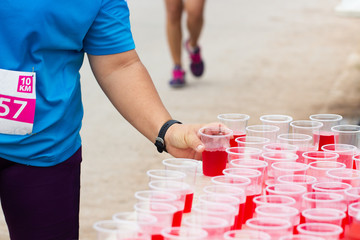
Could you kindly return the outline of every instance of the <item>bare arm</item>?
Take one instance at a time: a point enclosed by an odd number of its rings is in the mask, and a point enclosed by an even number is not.
[[[170,115],[163,104],[146,69],[141,62],[135,50],[117,54],[97,56],[93,55],[89,55],[89,59],[92,70],[100,86],[117,110],[141,133],[153,143],[161,127],[166,121],[171,119]],[[199,153],[203,150],[203,146],[197,135],[197,131],[201,125],[185,125],[174,124],[169,129],[165,137],[165,141],[168,152],[176,157],[186,157],[200,159]]]

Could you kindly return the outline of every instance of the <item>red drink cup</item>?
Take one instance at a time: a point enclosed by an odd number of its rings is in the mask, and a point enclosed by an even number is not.
[[[297,162],[304,163],[304,160],[302,156],[303,153],[312,150],[312,136],[304,134],[296,133],[287,133],[289,134],[284,134],[278,135],[277,140],[280,143],[284,143],[296,146],[298,147],[298,149],[296,153],[298,156]]]
[[[328,223],[337,225],[344,228],[343,223],[343,222],[346,216],[346,214],[342,211],[336,209],[328,208],[309,208],[311,209],[306,209],[302,211],[302,215],[305,222],[306,223],[310,223],[314,222],[321,223]]]
[[[321,149],[322,150],[326,152],[334,152],[339,154],[339,159],[338,157],[337,161],[345,164],[347,168],[349,168],[353,169],[353,157],[357,150],[357,147],[347,144],[330,144],[326,145],[323,145]]]
[[[161,233],[164,238],[164,240],[179,240],[183,239],[194,240],[206,240],[208,235],[208,233],[204,230],[200,228],[180,227],[167,227],[169,228],[164,228],[161,232]]]
[[[336,162],[339,156],[339,154],[332,152],[314,151],[307,151],[309,152],[304,152],[302,155],[304,159],[304,162],[307,164],[314,162],[321,161],[332,161]]]
[[[287,143],[270,143],[266,145],[264,145],[263,150],[265,152],[287,152],[297,154],[297,152],[299,148],[298,146],[289,144]]]
[[[348,184],[352,186],[353,187],[360,187],[360,171],[358,170],[351,169],[347,168],[342,168],[344,169],[332,169],[327,171],[326,173],[329,178],[333,181],[335,181]]]
[[[292,129],[292,133],[298,133],[308,135],[312,137],[312,139],[311,148],[314,150],[318,150],[319,142],[319,134],[320,130],[323,126],[323,123],[317,121],[309,120],[298,120],[296,121],[291,121],[290,125]]]
[[[246,128],[248,121],[251,117],[245,114],[229,113],[231,114],[221,114],[217,116],[217,117],[221,123],[222,123],[226,126],[233,131],[233,136],[230,140],[230,147],[236,147],[238,146],[235,140],[236,138],[245,136],[246,134]]]
[[[239,137],[235,139],[235,143],[236,141],[238,145],[236,146],[241,147],[250,147],[257,148],[262,150],[263,146],[269,143],[270,143],[270,139],[263,137],[249,136],[245,136],[243,137]]]
[[[235,223],[235,218],[238,214],[238,209],[232,205],[228,204],[229,203],[211,202],[203,202],[205,201],[197,203],[193,207],[193,213],[196,215],[207,216],[211,216],[225,219],[229,224],[230,227],[233,227]]]
[[[316,236],[323,237],[327,239],[325,240],[338,240],[340,237],[340,235],[343,231],[343,229],[337,225],[325,223],[303,223],[305,224],[301,224],[297,227],[297,231],[302,234]]]
[[[296,206],[296,200],[293,198],[288,196],[282,195],[260,195],[262,196],[255,197],[253,200],[256,206],[257,207],[265,205],[276,205],[289,206],[293,207]]]
[[[268,233],[271,237],[272,240],[278,240],[280,237],[293,234],[292,233],[292,227],[291,223],[287,220],[279,218],[271,217],[261,217],[257,218],[253,218],[246,221],[246,225],[250,230],[254,230],[261,231]]]
[[[359,170],[360,170],[360,154],[357,154],[353,156],[353,163],[354,169]]]
[[[308,193],[304,193],[302,196],[303,202],[303,209],[318,208],[331,208],[346,212],[347,208],[343,195],[337,193],[325,192],[312,192]]]
[[[319,183],[314,183],[312,186],[313,191],[316,192],[328,192],[337,193],[343,195],[345,201],[345,191],[349,189],[351,189],[351,185],[350,185],[346,183],[338,182],[317,182]]]
[[[259,181],[263,182],[265,178],[264,174],[266,173],[266,170],[268,166],[268,163],[264,161],[255,159],[235,159],[230,162],[230,168],[239,168],[252,169],[257,170],[261,172],[261,180]]]
[[[312,184],[316,183],[317,181],[318,180],[314,177],[309,175],[282,175],[284,176],[279,176],[277,179],[277,183],[294,184],[296,184],[301,185],[306,187],[308,192],[311,192],[312,190]]]
[[[280,129],[278,126],[270,125],[250,125],[252,126],[247,126],[246,129],[247,136],[263,137],[269,139],[270,141],[270,143],[276,142],[276,139]]]
[[[346,167],[345,164],[334,161],[315,161],[308,164],[309,168],[307,172],[307,174],[316,178],[318,182],[325,182],[330,181],[330,179],[327,175],[326,172],[331,169],[335,169],[344,168]]]
[[[360,212],[360,202],[357,202],[350,204],[348,208],[349,222],[349,224],[352,224],[353,222],[359,214]]]
[[[205,144],[205,149],[202,154],[203,172],[204,176],[216,176],[222,174],[222,170],[226,168],[226,165],[228,161],[227,157],[226,148],[230,147],[229,142],[233,134],[232,130],[231,130],[220,125],[218,127],[212,126],[214,127],[204,127],[199,130],[200,139]]]
[[[278,134],[282,134],[287,133],[289,132],[290,124],[289,126],[290,122],[294,119],[290,116],[284,115],[264,115],[260,117],[260,121],[261,121],[263,125],[271,125],[279,127],[279,131]]]
[[[271,240],[271,236],[268,234],[264,232],[255,230],[231,230],[233,231],[229,231],[224,234],[224,240]]]
[[[286,175],[305,175],[308,168],[309,168],[307,164],[296,162],[276,162],[271,165],[274,179],[278,179],[278,177]]]
[[[295,162],[298,158],[298,157],[295,153],[281,152],[266,152],[262,154],[264,161],[268,163],[267,173],[266,174],[267,180],[264,181],[270,180],[274,180],[273,172],[271,167],[270,167],[273,163],[278,162]]]
[[[356,202],[360,200],[360,187],[353,187],[344,191],[345,195],[345,199],[348,205],[350,205],[352,203]]]
[[[279,240],[327,240],[321,237],[317,237],[308,235],[300,234],[295,234],[291,236],[285,236],[280,238]]]
[[[301,210],[302,202],[302,195],[307,192],[307,188],[303,186],[295,184],[273,184],[275,185],[267,186],[266,188],[266,192],[267,194],[278,195],[282,195],[289,196],[295,199],[296,200],[296,204],[294,207],[300,210]]]
[[[224,233],[230,230],[230,224],[226,220],[222,218],[209,216],[199,215],[195,214],[195,215],[188,216],[184,218],[184,226],[192,228],[203,229],[203,230],[207,231],[208,235],[207,240],[217,240],[222,239]]]
[[[250,159],[248,158],[254,159],[258,159],[262,152],[261,150],[257,148],[247,147],[229,147],[231,148],[227,148],[226,151],[228,155],[228,162],[229,162],[234,159]]]

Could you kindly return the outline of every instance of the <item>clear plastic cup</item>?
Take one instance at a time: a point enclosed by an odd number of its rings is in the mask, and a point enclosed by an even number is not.
[[[245,194],[247,194],[246,189],[247,191],[247,187],[251,184],[251,180],[248,178],[247,177],[235,176],[221,175],[223,176],[216,176],[211,178],[211,182],[214,184],[231,186],[240,188],[244,190],[245,192]]]
[[[298,158],[298,156],[297,155],[293,153],[283,152],[265,152],[261,154],[263,155],[262,156],[264,160],[264,161],[268,163],[267,174],[266,173],[267,179],[274,179],[272,168],[268,166],[270,166],[274,163],[279,162],[295,162]]]
[[[309,135],[312,137],[312,148],[317,150],[319,146],[319,136],[320,130],[323,126],[323,123],[317,121],[309,120],[299,120],[295,121],[291,121],[290,125],[292,129],[292,133],[297,133]]]
[[[279,183],[292,184],[296,184],[301,185],[307,188],[307,191],[310,192],[312,191],[312,184],[316,183],[317,181],[318,180],[314,177],[309,175],[282,175],[277,178],[277,182]]]
[[[230,146],[233,147],[237,147],[237,142],[236,144],[235,140],[237,137],[241,137],[246,135],[246,128],[248,121],[250,118],[250,116],[245,114],[231,113],[227,114],[221,114],[217,116],[218,120],[225,125],[230,129],[233,131],[233,137],[230,141]]]
[[[344,168],[347,166],[343,163],[342,163],[334,161],[316,161],[308,164],[309,168],[307,172],[307,174],[316,178],[318,182],[326,182],[330,180],[331,179],[327,176],[326,172],[331,169],[337,169]]]
[[[319,237],[309,235],[299,234],[295,234],[291,236],[284,236],[279,239],[280,240],[326,240],[326,239]]]
[[[249,230],[245,229],[247,230],[233,230],[229,231],[224,234],[224,240],[271,240],[271,236],[265,232],[253,230]]]
[[[297,230],[298,232],[302,234],[309,235],[318,236],[326,238],[328,240],[338,240],[340,237],[340,235],[343,231],[343,229],[337,225],[325,223],[306,223],[298,225]]]
[[[353,187],[350,189],[348,189],[344,191],[345,195],[345,199],[348,205],[350,205],[352,203],[356,202],[360,200],[360,187]]]
[[[290,207],[296,206],[296,201],[293,197],[282,195],[260,195],[262,196],[255,197],[253,200],[256,206],[257,207],[265,205],[273,205],[292,206]]]
[[[208,235],[207,240],[217,240],[221,239],[225,232],[226,232],[230,230],[230,224],[226,220],[222,218],[209,216],[199,215],[195,214],[197,215],[192,215],[184,217],[183,225],[187,227],[201,229],[207,231]]]
[[[328,208],[312,208],[310,209],[306,209],[302,211],[302,215],[304,219],[305,223],[315,222],[320,223],[328,223],[337,225],[343,227],[343,220],[345,219],[346,215],[344,212],[336,209]]]
[[[184,213],[188,213],[191,212],[192,205],[194,193],[195,191],[196,181],[197,171],[199,163],[199,161],[193,159],[181,158],[170,158],[162,161],[163,165],[164,165],[166,170],[174,170],[182,172],[186,174],[185,181],[186,183],[190,185],[190,190],[187,194],[186,196],[184,209]]]
[[[310,193],[305,193],[302,195],[303,203],[303,209],[318,208],[331,208],[340,210],[345,212],[347,208],[343,195],[337,193],[325,192],[308,192]]]
[[[360,170],[360,154],[357,154],[353,156],[353,159],[354,169],[359,170]]]
[[[246,199],[245,189],[237,187],[228,185],[212,184],[214,185],[209,185],[204,187],[203,190],[204,193],[209,194],[217,194],[234,196],[240,200],[240,204],[244,204]]]
[[[208,235],[208,233],[204,230],[199,228],[181,227],[167,227],[169,228],[165,228],[161,231],[161,235],[165,238],[162,239],[167,240],[206,240]]]
[[[276,162],[271,165],[273,176],[276,179],[278,179],[278,177],[286,175],[305,175],[309,167],[307,164],[296,162]]]
[[[270,143],[275,142],[280,129],[278,126],[270,125],[250,125],[252,126],[247,126],[246,129],[247,136],[263,137],[269,139],[270,141]]]
[[[166,180],[179,181],[184,182],[186,175],[185,173],[179,171],[160,169],[151,169],[146,172],[147,176],[149,177],[149,181],[160,180]]]
[[[357,149],[355,146],[347,144],[328,144],[322,146],[321,149],[322,150],[326,152],[334,152],[339,154],[337,161],[345,164],[347,168],[353,168],[353,157],[357,150]]]
[[[316,114],[310,116],[310,119],[314,121],[318,121],[322,123],[323,123],[323,127],[320,129],[319,136],[319,146],[318,150],[321,150],[322,145],[330,144],[334,144],[335,142],[335,138],[338,136],[333,132],[331,131],[331,127],[335,126],[340,124],[340,123],[343,118],[341,115],[335,114]]]
[[[339,136],[335,139],[335,143],[343,144],[347,144],[355,146],[358,148],[360,147],[360,126],[356,125],[336,125],[331,128],[331,131],[338,135]]]
[[[137,214],[148,214],[156,217],[157,221],[155,225],[152,227],[152,231],[151,236],[154,238],[160,236],[160,233],[163,228],[170,227],[172,226],[175,213],[178,211],[176,207],[172,205],[164,203],[157,203],[153,202],[149,203],[145,202],[135,203],[134,208]]]
[[[302,195],[307,192],[307,188],[303,186],[295,184],[273,184],[275,185],[267,186],[265,190],[267,194],[276,195],[282,195],[289,196],[295,199],[296,200],[296,204],[294,207],[300,210],[301,210],[302,202]]]
[[[232,205],[228,203],[212,202],[203,202],[205,201],[197,203],[193,207],[193,213],[197,215],[210,216],[222,218],[229,222],[230,226],[233,227],[235,223],[235,216],[237,216],[239,211],[237,208]]]
[[[287,134],[282,134],[277,137],[278,142],[280,143],[284,143],[293,145],[298,147],[297,154],[299,158],[298,158],[297,162],[305,163],[304,162],[304,160],[302,156],[303,153],[309,151],[314,150],[312,146],[312,136],[304,134],[296,133],[289,133]]]
[[[297,154],[298,149],[300,148],[295,145],[293,145],[286,143],[270,143],[266,145],[264,145],[263,150],[263,152],[288,152],[292,153]]]
[[[132,225],[121,223],[121,224],[113,220],[102,220],[94,223],[93,228],[96,230],[97,234],[97,240],[124,240],[126,239],[145,240],[149,238],[142,233],[142,232],[137,229],[132,227]]]
[[[279,127],[279,133],[277,134],[282,134],[287,133],[289,132],[290,124],[289,126],[290,122],[294,119],[290,116],[286,115],[280,115],[275,114],[271,115],[263,115],[260,117],[260,121],[261,121],[263,125],[273,125]]]
[[[254,159],[258,159],[262,152],[261,150],[257,148],[245,147],[230,147],[232,148],[227,148],[226,151],[228,155],[228,162],[235,159],[247,159],[249,158]]]
[[[237,168],[254,169],[260,171],[263,176],[268,165],[268,163],[264,161],[255,159],[233,159],[235,160],[231,160],[230,164],[229,164],[231,168]]]
[[[291,223],[287,220],[279,218],[271,217],[260,217],[258,218],[253,218],[246,221],[246,226],[249,228],[247,229],[261,231],[268,233],[271,237],[272,240],[278,240],[281,236],[291,235],[293,230],[292,227]]]
[[[176,227],[181,225],[182,217],[185,205],[185,201],[187,193],[189,192],[190,186],[187,184],[182,182],[172,181],[165,181],[160,180],[156,181],[153,181],[149,182],[149,188],[152,190],[167,192],[174,193],[177,197],[177,199],[171,203],[173,205],[178,209],[174,215],[172,226]]]
[[[151,190],[143,190],[139,191],[136,191],[134,195],[138,202],[159,202],[168,203],[170,204],[178,199],[178,195],[177,195],[174,193],[169,192],[165,191]]]
[[[349,224],[352,224],[355,219],[356,219],[358,215],[359,217],[360,209],[360,202],[357,202],[350,204],[348,208],[349,222]]]
[[[302,155],[306,164],[308,164],[312,162],[321,161],[334,161],[336,162],[339,156],[339,154],[332,152],[314,151],[310,151],[308,152],[304,152]]]
[[[347,168],[344,168],[340,169],[332,169],[327,171],[326,174],[331,180],[343,183],[346,183],[352,186],[353,187],[360,187],[360,171],[358,170],[351,169]]]
[[[316,192],[328,192],[337,193],[343,195],[345,199],[345,191],[349,189],[351,189],[351,185],[347,184],[348,183],[336,182],[317,182],[319,183],[314,183],[312,186],[313,191]]]
[[[246,136],[242,137],[237,137],[235,140],[235,141],[238,145],[236,146],[241,147],[250,147],[257,148],[262,150],[263,146],[269,143],[270,143],[270,139],[263,137],[249,136]]]
[[[279,205],[264,205],[256,207],[255,211],[256,215],[256,217],[275,217],[287,220],[290,222],[293,227],[299,224],[300,222],[300,211],[297,209],[293,207],[281,205],[277,204]]]
[[[235,229],[241,229],[242,223],[238,221],[238,220],[240,216],[240,220],[242,220],[241,210],[240,201],[237,197],[229,195],[221,194],[203,194],[198,197],[198,202],[199,204],[204,203],[216,203],[227,204],[232,206],[236,209],[236,213],[234,217],[234,224],[232,228]]]
[[[206,176],[216,176],[222,174],[222,170],[226,168],[226,165],[228,161],[227,156],[226,150],[230,145],[229,141],[233,135],[233,131],[220,125],[218,127],[212,126],[201,128],[199,131],[200,138],[204,145],[205,145],[205,149],[202,153],[202,164],[203,174]]]

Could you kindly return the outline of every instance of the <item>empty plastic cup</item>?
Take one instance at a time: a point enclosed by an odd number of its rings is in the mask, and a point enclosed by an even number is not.
[[[222,123],[226,126],[233,131],[233,137],[230,141],[230,146],[232,147],[236,147],[237,143],[235,141],[236,138],[241,137],[246,135],[246,129],[248,121],[250,118],[250,116],[245,114],[231,113],[227,114],[221,114],[217,116],[217,117],[221,123]]]

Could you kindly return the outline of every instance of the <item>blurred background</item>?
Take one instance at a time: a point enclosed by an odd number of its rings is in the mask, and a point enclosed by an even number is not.
[[[357,123],[360,117],[360,18],[341,17],[335,14],[334,7],[341,1],[335,0],[250,0],[207,0],[205,11],[205,25],[200,40],[206,67],[204,76],[198,80],[187,73],[187,87],[180,89],[171,89],[168,84],[172,66],[165,31],[165,8],[163,0],[128,0],[131,16],[132,29],[138,54],[147,68],[166,106],[174,118],[186,123],[206,123],[216,121],[216,116],[221,113],[242,113],[250,115],[249,125],[260,123],[259,116],[266,114],[284,114],[292,116],[296,120],[307,119],[311,114],[322,113],[336,113],[342,115],[348,123]],[[147,189],[146,171],[150,169],[161,168],[161,160],[171,156],[165,154],[158,154],[153,144],[146,139],[133,128],[117,113],[98,86],[85,59],[84,65],[81,71],[85,113],[82,132],[83,142],[83,154],[80,222],[80,239],[95,239],[96,234],[92,226],[94,222],[110,218],[116,212],[133,210],[135,191]],[[9,239],[4,220],[1,214],[0,239]],[[185,70],[188,71],[188,56],[184,53]]]

